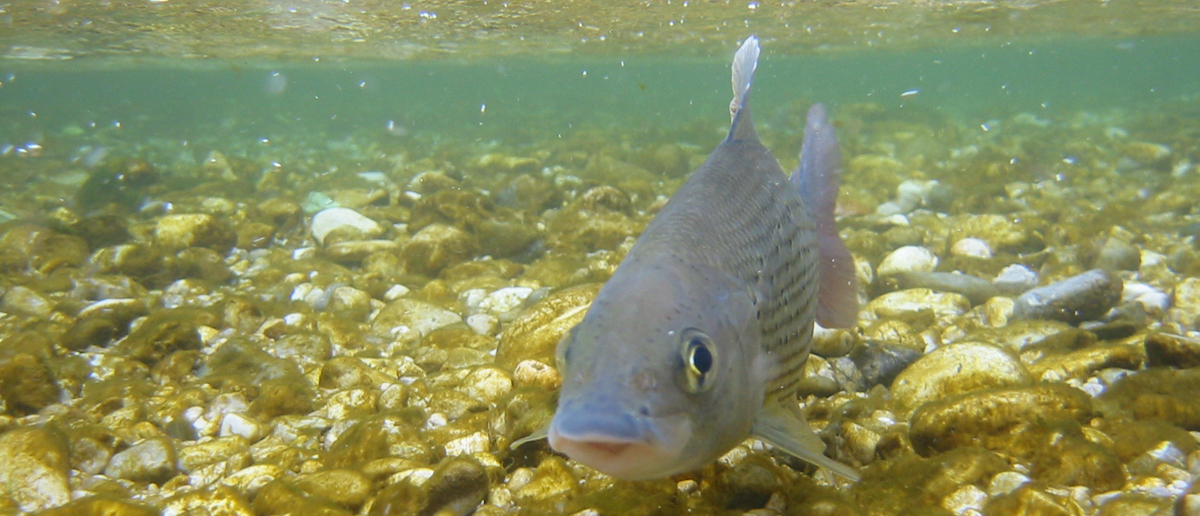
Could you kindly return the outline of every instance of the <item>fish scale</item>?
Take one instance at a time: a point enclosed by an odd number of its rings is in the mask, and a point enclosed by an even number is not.
[[[641,235],[625,259],[653,261],[667,254],[682,260],[699,261],[740,279],[759,305],[758,318],[762,326],[762,344],[764,351],[776,357],[776,369],[767,385],[767,392],[782,400],[794,396],[802,366],[808,355],[813,327],[817,262],[815,226],[797,191],[789,186],[787,177],[771,153],[757,141],[733,142],[731,148],[736,152],[721,155],[735,161],[754,155],[756,166],[750,171],[716,162],[699,170],[689,182],[682,186]],[[712,206],[732,206],[736,208],[715,210]]]
[[[751,435],[792,454],[854,480],[856,471],[823,455],[825,445],[803,419],[794,398],[802,367],[808,357],[814,321],[849,327],[857,314],[852,262],[833,225],[840,153],[824,110],[820,105],[809,110],[800,169],[789,179],[755,133],[747,98],[759,51],[756,38],[750,37],[734,58],[730,134],[656,215],[592,303],[583,319],[559,344],[563,381],[555,416],[544,433],[556,450],[607,474],[631,480],[655,478],[695,469],[713,461]],[[539,438],[538,433],[517,444]]]

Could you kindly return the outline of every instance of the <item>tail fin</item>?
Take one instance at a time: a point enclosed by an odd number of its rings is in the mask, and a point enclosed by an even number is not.
[[[760,51],[760,46],[757,37],[752,35],[746,39],[735,55],[732,65],[732,82],[734,97],[730,104],[731,126],[727,140],[732,141],[753,139],[758,140],[749,111],[748,96]]]
[[[797,187],[816,224],[819,240],[820,271],[819,275],[817,321],[824,327],[850,327],[856,325],[858,310],[856,280],[853,259],[837,232],[834,215],[840,181],[841,155],[835,133],[824,106],[819,103],[813,105],[808,112],[800,166],[792,175],[791,180]]]

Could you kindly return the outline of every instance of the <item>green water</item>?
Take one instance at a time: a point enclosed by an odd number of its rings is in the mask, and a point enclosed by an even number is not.
[[[699,122],[717,128],[725,123],[729,94],[727,60],[633,54],[629,56],[521,57],[428,61],[277,64],[239,60],[165,65],[161,60],[139,67],[126,63],[116,68],[69,62],[51,64],[0,61],[4,85],[0,90],[0,143],[49,140],[73,127],[106,134],[118,144],[150,137],[240,146],[265,138],[339,138],[349,135],[384,137],[389,123],[412,135],[431,135],[461,141],[483,139],[530,145],[587,127],[619,131],[649,127],[670,128]],[[776,55],[768,42],[756,80],[754,100],[761,123],[795,128],[799,121],[778,113],[781,106],[822,101],[834,106],[870,102],[888,110],[927,109],[972,122],[1024,111],[1039,115],[1074,110],[1152,110],[1178,103],[1194,105],[1200,93],[1200,36],[1144,38],[1032,39],[905,51],[872,49],[797,55]]]

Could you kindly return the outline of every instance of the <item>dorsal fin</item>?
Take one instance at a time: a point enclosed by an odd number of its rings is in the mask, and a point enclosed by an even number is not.
[[[841,172],[841,154],[833,126],[823,105],[817,102],[808,111],[799,167],[792,175],[792,180],[814,220],[817,230],[820,265],[818,293],[817,322],[824,327],[852,327],[857,323],[858,307],[856,277],[853,259],[839,235],[835,223],[835,211]]]
[[[735,54],[732,64],[732,82],[734,97],[730,104],[731,126],[727,141],[752,140],[757,141],[757,136],[749,110],[748,97],[760,50],[759,42],[756,36],[749,36]]]

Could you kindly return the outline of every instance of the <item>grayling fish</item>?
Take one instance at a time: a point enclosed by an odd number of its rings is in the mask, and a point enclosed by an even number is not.
[[[662,477],[703,467],[752,435],[847,478],[858,479],[854,470],[823,455],[825,446],[802,418],[794,392],[810,348],[814,319],[827,327],[852,326],[858,313],[852,259],[835,230],[833,217],[841,158],[833,129],[821,104],[809,110],[799,170],[789,179],[756,135],[747,99],[759,52],[758,39],[750,36],[737,52],[732,65],[735,98],[731,104],[732,127],[727,137],[655,217],[596,298],[582,321],[559,345],[564,378],[557,411],[547,432],[552,448],[613,477],[636,480]]]

